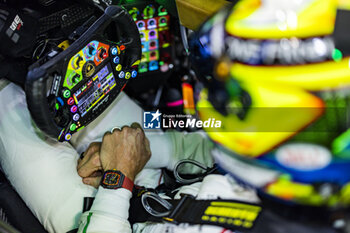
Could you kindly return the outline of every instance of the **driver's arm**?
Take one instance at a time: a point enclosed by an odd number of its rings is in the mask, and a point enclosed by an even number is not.
[[[79,229],[78,233],[86,232],[91,233],[103,233],[107,232],[109,233],[120,232],[127,233],[132,232],[130,225],[128,221],[129,205],[130,207],[129,201],[132,195],[130,191],[122,188],[115,190],[110,190],[100,187],[95,198],[94,202],[90,211],[85,212],[80,219],[79,225]]]
[[[134,123],[129,127],[125,127],[121,130],[114,130],[113,133],[108,132],[103,136],[102,145],[97,144],[92,144],[87,151],[85,157],[87,162],[82,164],[78,169],[78,173],[82,176],[88,176],[93,178],[93,173],[101,169],[105,171],[110,170],[117,170],[121,172],[133,182],[136,176],[143,168],[149,159],[151,154],[149,142],[141,128],[138,124]],[[131,191],[123,188],[114,189],[110,189],[100,186],[97,193],[93,204],[90,211],[84,213],[79,224],[79,232],[94,232],[98,233],[107,232],[131,232],[131,228],[128,221],[129,201],[132,195]]]

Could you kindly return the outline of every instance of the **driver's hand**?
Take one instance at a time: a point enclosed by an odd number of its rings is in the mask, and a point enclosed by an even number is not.
[[[151,155],[150,146],[149,142],[144,133],[140,125],[134,122],[130,127],[126,126],[122,128],[122,130],[115,129],[112,133],[108,132],[104,135],[100,151],[100,155],[101,165],[104,171],[109,170],[115,169],[120,171],[127,177],[132,180],[134,180],[136,176],[143,168],[149,159]]]
[[[89,185],[93,186],[97,189],[99,185],[102,177],[102,169],[100,159],[100,154],[101,142],[94,142],[90,144],[88,148],[84,153],[82,158],[78,160],[77,170],[79,175],[83,178],[83,183]]]

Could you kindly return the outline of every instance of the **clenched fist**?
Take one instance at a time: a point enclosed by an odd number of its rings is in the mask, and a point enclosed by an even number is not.
[[[104,135],[100,151],[100,160],[103,171],[115,169],[120,171],[127,177],[132,180],[134,180],[136,176],[143,168],[147,162],[150,158],[151,154],[149,141],[146,137],[140,125],[134,122],[130,127],[126,126],[122,128],[122,130],[115,129],[112,133],[108,132]]]
[[[77,170],[79,175],[83,178],[83,183],[89,185],[93,186],[96,188],[98,188],[100,182],[102,177],[102,168],[100,160],[100,154],[101,142],[94,142],[90,144],[88,148],[84,153],[82,158],[78,160]]]

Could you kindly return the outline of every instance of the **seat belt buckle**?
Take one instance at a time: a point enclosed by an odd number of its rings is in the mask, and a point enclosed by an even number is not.
[[[171,210],[169,215],[163,218],[164,221],[176,224],[178,224],[177,220],[176,219],[189,209],[190,205],[190,203],[196,198],[192,195],[186,194],[181,194],[181,198],[177,205]]]

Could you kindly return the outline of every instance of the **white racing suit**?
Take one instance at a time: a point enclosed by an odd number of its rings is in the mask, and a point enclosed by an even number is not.
[[[47,231],[63,233],[79,227],[79,232],[119,232],[126,233],[132,231],[128,220],[129,201],[131,197],[130,191],[123,189],[114,190],[96,189],[83,183],[76,170],[78,155],[85,150],[92,141],[100,141],[104,133],[116,126],[130,125],[133,121],[142,124],[142,109],[122,93],[118,97],[107,110],[86,128],[73,135],[71,142],[60,143],[45,137],[34,125],[29,115],[23,90],[14,84],[4,85],[4,81],[0,79],[0,160],[2,168],[11,183],[22,198]],[[172,168],[177,161],[186,158],[194,159],[209,166],[213,163],[210,153],[213,144],[198,134],[184,134],[176,132],[145,132],[150,141],[152,156],[145,168],[136,178],[135,183],[148,187],[154,187],[159,184],[160,176],[160,167]],[[252,200],[256,200],[256,196],[250,192],[248,196],[239,186],[233,185],[223,176],[216,175],[207,177],[204,182],[183,187],[180,192],[196,195],[200,198],[211,198],[219,196],[230,198],[245,196]],[[171,232],[209,232],[203,229],[208,229],[212,232],[223,232],[221,228],[215,227],[201,228],[197,226],[188,227],[189,231],[185,231],[183,226],[175,226],[168,224],[147,224],[134,224],[134,232],[168,232],[169,228],[173,228]],[[83,202],[84,197],[93,197],[96,196],[94,203],[90,211],[82,214]],[[196,169],[190,169],[186,172],[196,172]]]
[[[207,225],[205,226],[183,224],[177,225],[169,223],[142,223],[134,224],[132,231],[129,222],[127,221],[128,215],[129,201],[131,197],[131,192],[125,189],[113,190],[107,190],[100,187],[91,210],[84,213],[81,219],[79,232],[108,233],[116,232],[153,233],[200,233],[210,233],[227,233],[231,232],[220,227]],[[180,194],[190,194],[196,196],[196,199],[231,199],[252,202],[259,202],[254,192],[251,190],[244,189],[227,176],[213,174],[206,176],[202,182],[195,183],[187,186],[183,186],[176,194],[175,199],[180,198]],[[149,170],[142,173],[144,180],[155,178]],[[137,212],[139,210],[132,210]]]

